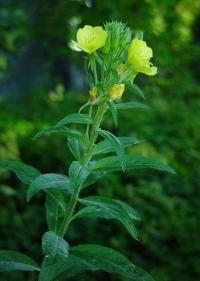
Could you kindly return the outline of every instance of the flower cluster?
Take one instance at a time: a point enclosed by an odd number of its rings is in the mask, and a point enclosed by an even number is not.
[[[94,79],[91,81],[90,100],[92,102],[99,97],[106,97],[111,100],[117,100],[121,98],[124,92],[126,82],[133,82],[133,81],[138,73],[142,73],[151,76],[157,74],[157,67],[153,66],[150,61],[153,56],[153,52],[151,48],[147,46],[147,43],[140,38],[138,40],[137,36],[133,37],[130,28],[124,24],[119,22],[111,22],[105,24],[105,27],[98,26],[94,27],[87,25],[77,30],[77,46],[82,50],[88,54],[89,68],[91,71]]]

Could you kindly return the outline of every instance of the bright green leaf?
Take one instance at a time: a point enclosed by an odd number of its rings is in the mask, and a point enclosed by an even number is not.
[[[40,172],[35,168],[20,161],[14,160],[2,160],[4,161],[0,161],[0,168],[4,168],[9,170],[15,173],[17,176],[24,184],[29,185],[31,184],[34,179],[40,175]]]
[[[40,269],[38,265],[29,257],[21,253],[14,251],[5,250],[1,250],[0,253],[0,272],[10,271],[14,271],[18,270],[23,271],[39,271]]]

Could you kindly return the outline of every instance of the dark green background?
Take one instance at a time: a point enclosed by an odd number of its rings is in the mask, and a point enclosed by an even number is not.
[[[69,113],[75,112],[87,99],[87,82],[84,71],[82,54],[73,52],[67,45],[74,38],[77,28],[85,24],[102,25],[105,21],[113,19],[126,21],[134,29],[144,29],[145,39],[154,51],[153,63],[159,67],[158,75],[154,77],[139,75],[136,80],[145,93],[146,101],[152,108],[151,112],[135,111],[121,112],[119,126],[116,131],[109,115],[105,127],[119,135],[133,135],[141,140],[142,144],[130,149],[130,151],[157,158],[170,164],[178,172],[176,177],[151,171],[130,172],[124,175],[120,174],[112,175],[91,187],[88,193],[120,198],[126,201],[138,210],[142,219],[138,225],[140,241],[136,243],[119,224],[111,221],[93,221],[79,220],[71,225],[67,237],[71,245],[84,242],[97,243],[112,247],[124,253],[136,264],[151,272],[157,281],[200,281],[200,224],[200,152],[200,86],[199,82],[200,62],[200,4],[199,0],[148,0],[144,1],[124,0],[74,0],[46,1],[36,0],[28,1],[0,0],[0,159],[20,159],[35,166],[43,172],[57,172],[65,173],[72,158],[68,150],[65,138],[55,135],[32,141],[32,136],[42,127],[51,125]],[[21,184],[12,173],[0,170],[0,249],[19,250],[33,257],[39,262],[42,257],[39,240],[46,229],[44,202],[44,194],[40,194],[27,205],[26,200],[26,187]],[[117,281],[126,279],[102,273],[86,273],[74,279],[81,281],[107,280]],[[34,274],[13,273],[0,275],[1,281],[38,280]],[[135,94],[126,93],[125,98],[136,99]]]

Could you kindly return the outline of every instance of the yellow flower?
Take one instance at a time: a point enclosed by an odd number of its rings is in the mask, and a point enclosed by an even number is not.
[[[134,71],[138,73],[139,72],[149,75],[155,75],[157,72],[157,67],[152,66],[151,62],[150,64],[150,60],[153,56],[153,53],[151,48],[147,46],[146,42],[142,40],[134,39],[132,41],[128,51],[128,61],[127,59],[128,64],[130,64],[134,66]]]
[[[121,98],[125,89],[125,85],[123,84],[114,84],[110,89],[108,93],[109,98],[112,100],[117,100]]]
[[[96,99],[97,93],[97,89],[98,88],[94,87],[89,91],[90,96],[90,100],[93,101]]]
[[[107,38],[107,32],[103,30],[103,28],[99,26],[94,27],[87,25],[86,25],[82,28],[78,29],[77,36],[77,40],[79,48],[86,52],[90,54],[94,52],[96,50],[104,46]]]

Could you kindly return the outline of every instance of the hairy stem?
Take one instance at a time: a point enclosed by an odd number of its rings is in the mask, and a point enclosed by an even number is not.
[[[92,154],[94,147],[98,134],[98,128],[99,130],[104,115],[106,110],[107,106],[105,102],[101,103],[103,104],[100,104],[97,110],[91,132],[91,135],[83,156],[82,163],[83,166],[87,166],[88,162],[91,160]],[[66,214],[65,219],[64,217],[63,224],[61,233],[61,237],[64,237],[70,223],[72,217],[74,213],[79,197],[79,196],[82,186],[80,185],[74,193],[71,198],[69,204]]]

